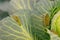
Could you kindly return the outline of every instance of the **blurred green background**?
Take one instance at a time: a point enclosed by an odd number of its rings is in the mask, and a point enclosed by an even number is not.
[[[1,20],[6,17],[9,16],[8,13],[9,12],[3,11],[0,10],[0,20]]]

